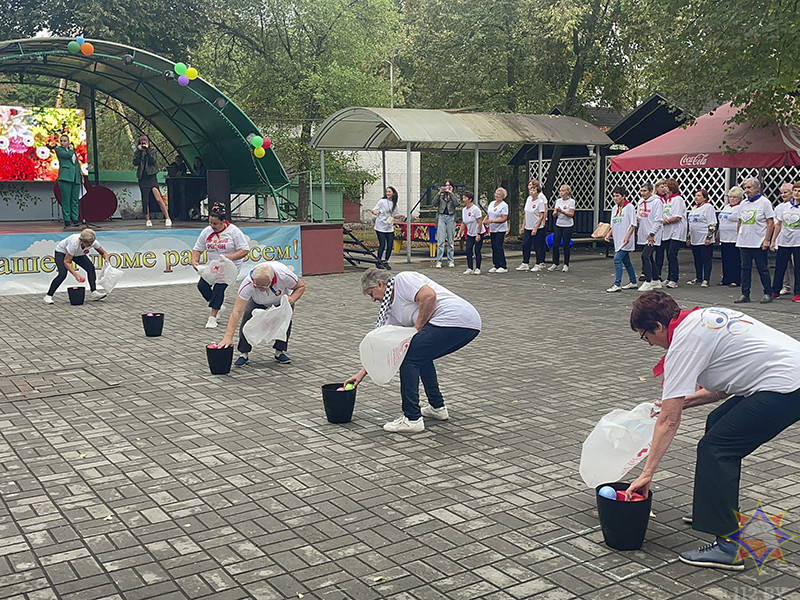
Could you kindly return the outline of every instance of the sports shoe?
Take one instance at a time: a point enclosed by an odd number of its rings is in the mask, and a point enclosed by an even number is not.
[[[622,290],[622,287],[619,286],[615,284],[606,290],[606,291],[610,293],[618,292]]]
[[[424,431],[424,421],[422,417],[413,421],[409,420],[404,415],[395,420],[387,423],[383,427],[384,430],[388,432],[409,433],[421,432]]]
[[[213,316],[209,316],[207,322],[205,326],[205,328],[216,328],[218,325],[217,318]]]
[[[92,300],[97,301],[101,300],[107,297],[107,293],[100,292],[97,290],[95,290],[91,292],[91,296]]]
[[[473,274],[473,270],[468,268],[462,274],[466,275],[470,275]]]
[[[274,359],[277,363],[282,364],[289,364],[291,363],[291,359],[284,352],[280,352],[275,354]]]
[[[658,289],[662,289],[663,286],[661,281],[657,280],[654,280],[650,283],[652,283],[652,289],[654,290]]]
[[[550,273],[551,272],[555,271],[558,267],[560,265],[553,263],[555,264],[551,264],[547,269]]]
[[[749,296],[743,295],[740,296],[740,297],[733,301],[737,304],[744,303],[748,303],[751,301]]]
[[[682,521],[687,524],[692,524],[693,522],[693,513],[688,513],[682,517]]]
[[[453,268],[455,267],[455,263],[453,262],[449,262],[448,265],[449,268]]]
[[[529,270],[536,272],[542,271],[542,267],[538,264],[535,264],[533,268]]]
[[[437,420],[444,421],[449,419],[449,413],[447,407],[443,406],[439,408],[435,408],[429,404],[421,407],[421,413],[424,417],[428,417]]]
[[[678,288],[678,286],[677,282],[669,281],[666,282],[665,287],[672,289]]]
[[[146,222],[146,227],[152,227],[152,221],[149,219],[147,219]]]
[[[688,286],[689,285],[694,285],[698,283],[697,277],[692,279],[686,282]]]
[[[522,263],[514,270],[519,271],[529,271],[530,269],[529,265],[526,263]]]
[[[640,274],[638,281],[643,282],[647,281],[646,280],[646,276],[644,274]]]
[[[792,293],[792,292],[791,288],[784,286],[780,291],[780,295],[788,295]]]
[[[638,291],[642,292],[651,291],[654,289],[653,286],[653,281],[649,282],[645,281],[638,289]]]
[[[770,295],[772,295],[772,298],[777,299],[780,297],[780,293],[774,293],[774,292]]]
[[[171,219],[166,219],[165,222],[165,227],[169,228],[172,226],[172,222]]]
[[[223,302],[218,310],[217,317],[225,310],[226,306]]]
[[[438,262],[435,264],[435,268],[440,269],[442,268],[442,266],[440,262]]]
[[[249,359],[248,355],[244,355],[240,355],[234,363],[234,366],[240,367],[246,365]]]
[[[763,304],[769,303],[773,302],[773,296],[769,294],[764,294],[760,300],[759,302]]]
[[[476,268],[473,272],[474,275],[479,275],[481,274],[481,270],[478,268]]]
[[[700,287],[704,287],[705,288],[709,287],[709,283],[707,280],[703,280],[700,285]]]
[[[792,302],[800,302],[800,295],[794,295],[792,299]]]
[[[49,295],[45,295],[44,298],[44,303],[47,304],[54,304],[54,302],[53,297]],[[800,296],[796,297],[799,298],[800,298]]]
[[[493,267],[491,268],[490,268],[488,272],[491,273],[495,273],[497,272],[497,268]]]
[[[569,265],[567,265],[565,264],[562,268],[562,272],[569,272]]]
[[[496,273],[507,273],[508,271],[506,268],[500,267],[498,269],[497,267]]]
[[[695,566],[704,567],[718,568],[737,571],[744,570],[744,563],[741,559],[737,561],[739,545],[734,542],[726,540],[722,538],[717,538],[713,543],[696,550],[688,551],[680,554],[679,557],[682,562]]]
[[[638,289],[638,283],[636,282],[631,282],[627,284],[622,286],[621,285],[621,289],[626,290]]]

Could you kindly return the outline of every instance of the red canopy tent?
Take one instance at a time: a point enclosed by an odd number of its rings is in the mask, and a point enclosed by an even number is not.
[[[698,118],[694,124],[685,129],[681,128],[675,129],[612,158],[611,171],[625,171],[667,169],[727,167],[734,168],[770,168],[788,166],[800,166],[800,129],[794,126],[780,127],[776,125],[764,128],[757,127],[748,122],[733,124],[726,123],[739,111],[728,103],[709,113]]]

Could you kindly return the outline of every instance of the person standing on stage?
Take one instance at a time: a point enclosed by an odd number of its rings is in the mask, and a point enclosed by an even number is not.
[[[138,138],[138,145],[133,158],[133,164],[137,166],[137,176],[143,204],[143,211],[146,217],[146,227],[152,227],[152,222],[150,218],[150,195],[154,197],[165,217],[165,226],[170,228],[172,224],[166,204],[161,194],[157,179],[158,170],[156,150],[152,147],[150,139],[147,135],[143,134]]]
[[[81,167],[74,149],[67,135],[62,133],[59,140],[60,144],[55,150],[59,163],[59,170],[57,184],[61,194],[61,206],[65,230],[71,226],[79,226],[79,204],[82,178]]]

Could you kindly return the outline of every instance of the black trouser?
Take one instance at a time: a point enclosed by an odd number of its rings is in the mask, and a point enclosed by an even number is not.
[[[251,319],[253,310],[258,309],[266,309],[271,307],[256,304],[251,298],[248,302],[244,310],[239,330],[239,340],[237,346],[237,350],[241,353],[248,353],[252,350],[252,346],[247,340],[244,334],[243,329],[244,325]],[[288,348],[288,341],[291,334],[292,323],[291,321],[286,333],[286,341],[279,340],[275,340],[273,347],[276,351],[285,352]]]
[[[376,230],[379,243],[379,247],[377,255],[379,260],[388,261],[392,252],[392,247],[394,240],[394,232],[382,232]],[[385,254],[385,258],[381,257]]]
[[[794,282],[794,286],[793,295],[800,295],[800,281],[798,281],[798,275],[800,275],[800,247],[779,247],[777,251],[775,272],[774,275],[772,289],[773,294],[779,294],[783,286],[784,278],[785,274],[790,258],[793,258]]]
[[[672,240],[662,241],[662,245],[666,244],[666,254],[668,265],[668,281],[677,282],[679,277],[679,263],[678,254],[680,249],[685,245],[685,241],[670,239]]]
[[[641,252],[642,270],[646,282],[651,282],[655,277],[656,270],[655,261],[655,252],[660,246],[645,244],[642,248]]]
[[[524,229],[522,236],[522,264],[529,264],[531,254],[531,250],[533,245],[533,239],[532,230]]]
[[[468,269],[473,270],[473,253],[474,255],[474,264],[476,269],[480,269],[482,261],[482,256],[481,252],[483,243],[483,237],[476,240],[477,236],[467,236],[466,245],[466,254]]]
[[[208,303],[209,307],[218,311],[224,302],[224,297],[228,284],[222,283],[217,283],[212,287],[205,279],[201,278],[196,285],[201,294]]]
[[[740,286],[741,282],[742,263],[739,249],[734,242],[723,242],[721,245],[722,267],[722,283],[728,285],[734,283]]]
[[[763,444],[800,419],[800,389],[784,394],[769,391],[759,392],[747,397],[734,396],[710,413],[706,422],[705,434],[698,444],[694,486],[693,509],[693,529],[721,537],[730,535],[740,527],[734,512],[738,507],[741,460]]]
[[[556,225],[554,228],[553,247],[553,264],[558,265],[560,261],[560,248],[563,239],[564,259],[564,264],[569,266],[570,260],[570,243],[574,227],[561,227]]]
[[[771,284],[769,270],[767,264],[768,257],[766,249],[758,248],[748,248],[740,247],[741,265],[741,290],[743,296],[750,296],[752,272],[751,273],[753,259],[755,261],[757,270],[759,274],[764,291],[764,294],[769,294],[771,290]]]
[[[502,268],[507,269],[507,265],[503,245],[506,232],[494,232],[490,234],[491,238],[492,256],[493,266],[496,268]]]
[[[546,254],[546,236],[545,227],[541,225],[533,236],[533,248],[536,258],[536,264],[540,264],[544,263]]]
[[[692,245],[691,248],[693,255],[697,282],[709,281],[712,268],[712,261],[713,245]]]
[[[664,259],[668,242],[667,240],[662,240],[661,246],[655,246],[654,261],[654,266],[653,279],[660,281],[663,280],[661,276],[663,267]]]
[[[67,277],[68,270],[64,262],[67,254],[60,252],[55,252],[54,255],[55,264],[57,269],[57,275],[52,281],[48,290],[47,295],[52,296]],[[81,255],[72,257],[75,263],[86,271],[91,292],[96,291],[96,271],[90,259],[85,255]]]

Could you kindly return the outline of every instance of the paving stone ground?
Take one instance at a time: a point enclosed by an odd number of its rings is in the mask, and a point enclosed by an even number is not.
[[[575,252],[571,272],[463,276],[464,257],[455,269],[436,269],[421,255],[411,265],[474,303],[483,317],[484,331],[471,345],[437,362],[440,381],[452,416],[450,422],[429,422],[421,435],[386,434],[381,425],[400,414],[399,384],[360,386],[353,422],[340,426],[326,422],[319,386],[343,380],[358,369],[358,344],[374,323],[378,307],[359,292],[360,271],[306,278],[307,293],[297,305],[288,367],[274,363],[268,348],[256,348],[247,366],[220,377],[208,373],[204,345],[222,338],[222,329],[205,330],[207,311],[194,285],[118,289],[104,301],[71,307],[63,290],[50,307],[38,296],[0,296],[4,325],[0,349],[0,598],[40,600],[187,598],[463,600],[473,599],[689,599],[800,598],[797,540],[783,544],[787,563],[770,560],[759,573],[751,560],[746,571],[734,574],[690,567],[677,561],[677,553],[708,541],[679,520],[691,503],[694,452],[708,409],[689,410],[654,486],[653,516],[642,551],[614,552],[603,543],[593,495],[577,475],[582,441],[604,413],[659,397],[650,370],[663,352],[642,343],[628,325],[629,308],[637,292],[605,293],[614,278],[612,261],[589,249]],[[745,460],[740,508],[752,512],[760,501],[768,515],[786,510],[784,529],[800,534],[800,428],[795,426]],[[800,305],[783,298],[770,305],[748,304],[745,312],[800,338]],[[682,286],[673,292],[681,306],[731,305],[739,290]],[[145,338],[139,315],[160,310],[167,316],[162,337]],[[681,252],[683,280],[690,271],[690,253]],[[396,270],[408,268],[401,257],[393,258]]]

